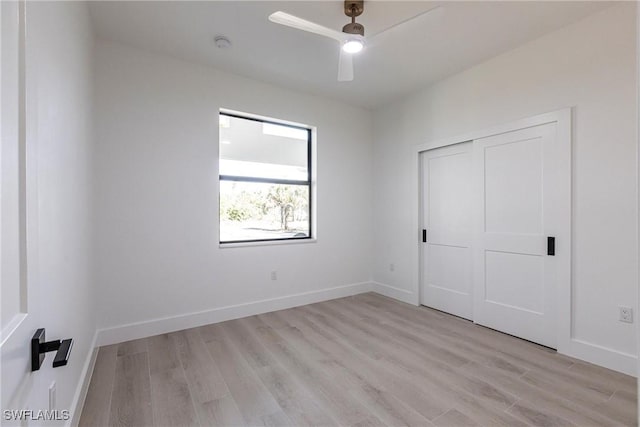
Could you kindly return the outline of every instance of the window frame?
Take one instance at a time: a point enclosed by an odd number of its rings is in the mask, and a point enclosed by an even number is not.
[[[233,240],[223,241],[220,236],[221,224],[220,206],[221,202],[220,197],[218,197],[218,235],[219,245],[223,246],[228,245],[233,246],[245,244],[257,244],[305,242],[314,241],[315,237],[313,231],[313,198],[312,147],[313,129],[307,126],[246,114],[231,112],[224,110],[220,110],[218,116],[224,116],[287,127],[306,131],[307,135],[307,180],[293,180],[273,178],[250,177],[242,176],[218,174],[218,193],[220,196],[220,185],[222,181],[243,182],[251,182],[273,184],[307,186],[308,189],[309,229],[307,237],[292,237],[267,239]],[[220,160],[220,150],[218,150],[218,163]]]

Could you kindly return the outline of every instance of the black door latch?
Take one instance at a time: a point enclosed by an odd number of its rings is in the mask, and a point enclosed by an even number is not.
[[[35,333],[31,341],[31,357],[32,363],[31,370],[36,371],[40,369],[45,357],[45,353],[52,351],[57,351],[53,362],[53,367],[65,366],[67,364],[73,343],[73,339],[56,340],[45,342],[45,328],[40,328]]]
[[[547,255],[551,256],[555,256],[555,237],[551,236],[548,236],[547,239]]]

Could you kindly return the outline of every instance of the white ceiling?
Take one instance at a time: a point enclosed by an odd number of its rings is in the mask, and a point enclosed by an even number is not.
[[[373,34],[437,5],[445,7],[441,18],[426,25],[401,27],[383,42],[360,53],[355,59],[355,80],[351,82],[337,82],[338,44],[329,39],[271,23],[267,18],[272,12],[281,10],[335,29],[341,29],[348,21],[341,2],[326,1],[220,1],[198,2],[183,1],[163,2],[148,1],[134,2],[90,1],[91,14],[98,37],[127,44],[190,61],[207,64],[222,70],[282,86],[335,98],[357,105],[374,108],[417,89],[456,73],[611,5],[611,2],[550,1],[544,2],[491,2],[365,1],[365,12],[357,20],[365,26],[366,34]],[[213,38],[222,33],[232,41],[232,48],[223,50],[215,47]]]

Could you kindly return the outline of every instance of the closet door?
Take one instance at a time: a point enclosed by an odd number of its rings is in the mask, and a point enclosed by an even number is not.
[[[565,158],[559,150],[568,149],[556,143],[556,123],[551,123],[475,140],[473,144],[474,188],[474,277],[474,322],[556,349],[556,264],[561,253],[554,254],[555,246],[569,244],[567,236],[561,235],[559,219],[568,202],[565,183],[561,181],[567,176],[567,165],[559,164],[559,159]]]
[[[472,236],[471,191],[472,174],[471,142],[425,151],[422,155],[422,213],[423,217],[422,274],[421,304],[472,320],[472,299],[471,240]]]

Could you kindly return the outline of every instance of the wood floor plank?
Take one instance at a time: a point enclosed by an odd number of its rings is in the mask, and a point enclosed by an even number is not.
[[[225,337],[220,325],[214,325],[213,329],[219,329],[215,340],[206,343],[209,353],[219,366],[225,381],[245,421],[249,425],[263,424],[268,416],[281,412],[282,410],[256,373],[247,362],[244,357]]]
[[[99,347],[90,384],[88,390],[81,416],[79,425],[86,426],[104,426],[109,424],[111,396],[116,372],[117,349],[117,345]]]
[[[336,425],[339,423],[332,418],[326,410],[318,404],[312,394],[292,380],[290,374],[285,370],[276,366],[274,367],[268,366],[258,369],[258,374],[267,388],[274,397],[288,418],[295,425],[306,425],[311,426],[318,425],[323,426]]]
[[[181,367],[174,340],[167,333],[155,336],[146,339],[147,348],[150,368],[150,373],[152,374],[174,369]]]
[[[276,330],[283,327],[287,327],[289,324],[278,316],[275,316],[272,314],[280,312],[273,312],[269,313],[262,314],[257,316],[260,320]],[[289,310],[282,310],[283,313]]]
[[[245,425],[244,419],[232,396],[230,394],[224,397],[203,403],[196,403],[196,409],[202,426],[240,426]]]
[[[214,341],[218,338],[219,330],[216,326],[232,322],[222,322],[220,323],[210,324],[195,328],[198,332],[200,334],[201,338],[205,344],[209,342]]]
[[[150,377],[151,381],[151,398],[153,414],[156,425],[177,426],[195,426],[199,424],[196,415],[186,378],[182,368],[178,366],[172,369],[151,373]]]
[[[349,391],[336,382],[334,378],[328,376],[320,369],[310,364],[290,345],[278,335],[275,330],[256,317],[238,320],[251,326],[263,344],[279,361],[284,366],[298,378],[309,390],[313,390],[314,395],[330,413],[331,417],[337,420],[340,424],[351,425],[365,419],[369,414],[366,408],[353,397]]]
[[[376,417],[374,416],[370,416],[356,423],[351,425],[351,427],[389,427]]]
[[[187,330],[171,333],[170,337],[175,344],[178,356],[185,373],[191,395],[194,400],[199,403],[203,403],[215,400],[225,396],[229,394],[229,390],[225,382],[218,366],[211,357],[204,342],[196,329]]]
[[[147,350],[146,339],[136,339],[138,340],[133,340],[117,344],[117,355],[120,356],[130,355],[140,353],[146,352]]]
[[[433,422],[436,426],[441,427],[475,427],[479,425],[476,422],[454,408],[448,411],[444,414],[436,418]]]
[[[117,357],[115,378],[111,401],[111,405],[109,425],[114,426],[153,426],[153,420],[151,402],[149,368],[147,353],[143,352]]]
[[[301,424],[294,424],[282,410],[280,410],[274,413],[265,415],[261,418],[262,424],[266,427],[273,427],[298,426]]]
[[[233,344],[237,349],[241,351],[246,360],[252,368],[256,369],[279,366],[277,361],[261,343],[248,327],[243,322],[238,321],[226,322],[220,324],[220,328],[217,328],[218,333],[224,336],[217,339],[225,339]]]
[[[519,416],[532,426],[541,427],[553,427],[576,426],[565,419],[553,414],[542,412],[540,409],[533,406],[518,402],[517,402],[506,412]]]
[[[285,369],[277,361],[259,341],[252,331],[240,322],[228,322],[221,328],[227,338],[244,356],[288,417],[296,425],[319,425],[336,425],[337,421],[330,417],[326,410],[319,405],[314,398],[312,393],[302,385]]]

